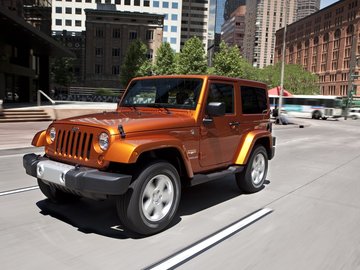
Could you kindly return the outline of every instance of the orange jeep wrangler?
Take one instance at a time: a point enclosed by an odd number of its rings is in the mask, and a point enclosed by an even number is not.
[[[149,235],[159,232],[167,227],[176,214],[180,199],[182,186],[191,186],[234,174],[238,186],[243,192],[252,193],[262,190],[268,169],[268,162],[274,155],[275,139],[272,134],[268,93],[265,84],[253,81],[216,76],[200,75],[178,75],[176,76],[157,76],[136,78],[131,81],[119,103],[116,111],[89,115],[54,121],[46,130],[38,132],[33,139],[32,144],[37,147],[45,146],[45,155],[26,154],[22,159],[27,174],[37,178],[38,185],[45,196],[52,201],[58,203],[70,202],[83,197],[98,199],[116,199],[117,212],[124,228],[143,235]]]

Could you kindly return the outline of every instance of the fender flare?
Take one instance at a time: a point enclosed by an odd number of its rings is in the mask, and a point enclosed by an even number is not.
[[[240,145],[240,147],[237,152],[238,153],[235,157],[235,164],[240,165],[244,165],[247,163],[253,148],[256,142],[260,139],[264,138],[268,139],[270,150],[272,145],[272,142],[270,138],[269,133],[269,132],[261,130],[256,130],[249,132],[241,141],[239,145]]]
[[[46,136],[46,130],[42,130],[42,131],[37,132],[34,137],[33,136],[32,142],[31,144],[36,147],[41,147],[47,145]]]
[[[148,151],[161,149],[168,148],[173,148],[177,150],[180,154],[186,170],[188,176],[193,178],[193,172],[189,157],[188,157],[186,149],[181,140],[170,136],[155,136],[157,137],[137,138],[131,138],[123,140],[119,139],[114,140],[114,141],[104,155],[104,159],[108,161],[123,163],[136,163],[141,154]]]

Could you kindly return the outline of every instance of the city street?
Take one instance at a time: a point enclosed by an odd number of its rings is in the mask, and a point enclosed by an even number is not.
[[[327,269],[360,269],[360,120],[329,120],[295,119],[305,127],[299,129],[299,125],[275,126],[274,131],[277,141],[275,158],[269,162],[269,172],[265,188],[257,194],[243,194],[237,189],[234,178],[230,177],[183,190],[178,215],[170,228],[159,234],[144,239],[121,231],[114,202],[83,199],[73,204],[56,205],[46,200],[38,188],[35,179],[25,174],[22,164],[22,154],[32,152],[41,153],[42,149],[31,148],[25,143],[18,148],[14,137],[9,144],[12,149],[0,148],[0,258],[2,269],[49,269],[53,270],[76,269],[150,269],[158,263],[188,248],[202,240],[261,209],[271,209],[270,213],[258,219],[219,242],[194,255],[177,265],[177,269],[264,269],[268,270],[291,269]],[[3,141],[2,133],[10,132],[11,125],[0,127],[0,137]],[[28,130],[21,136],[31,140],[32,134]],[[47,123],[41,123],[41,127],[46,127]]]

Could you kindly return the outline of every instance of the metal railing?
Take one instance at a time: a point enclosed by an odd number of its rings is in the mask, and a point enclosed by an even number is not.
[[[41,106],[41,95],[42,95],[48,99],[52,104],[53,105],[57,104],[56,103],[55,101],[51,99],[48,95],[41,90],[38,90],[37,93],[37,105],[40,106]]]

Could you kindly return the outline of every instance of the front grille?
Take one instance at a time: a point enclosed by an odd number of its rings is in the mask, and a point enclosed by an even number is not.
[[[77,131],[64,129],[62,130],[58,130],[57,139],[55,143],[55,154],[61,155],[63,156],[81,159],[90,159],[91,152],[92,148],[93,134],[91,133],[75,130]]]

